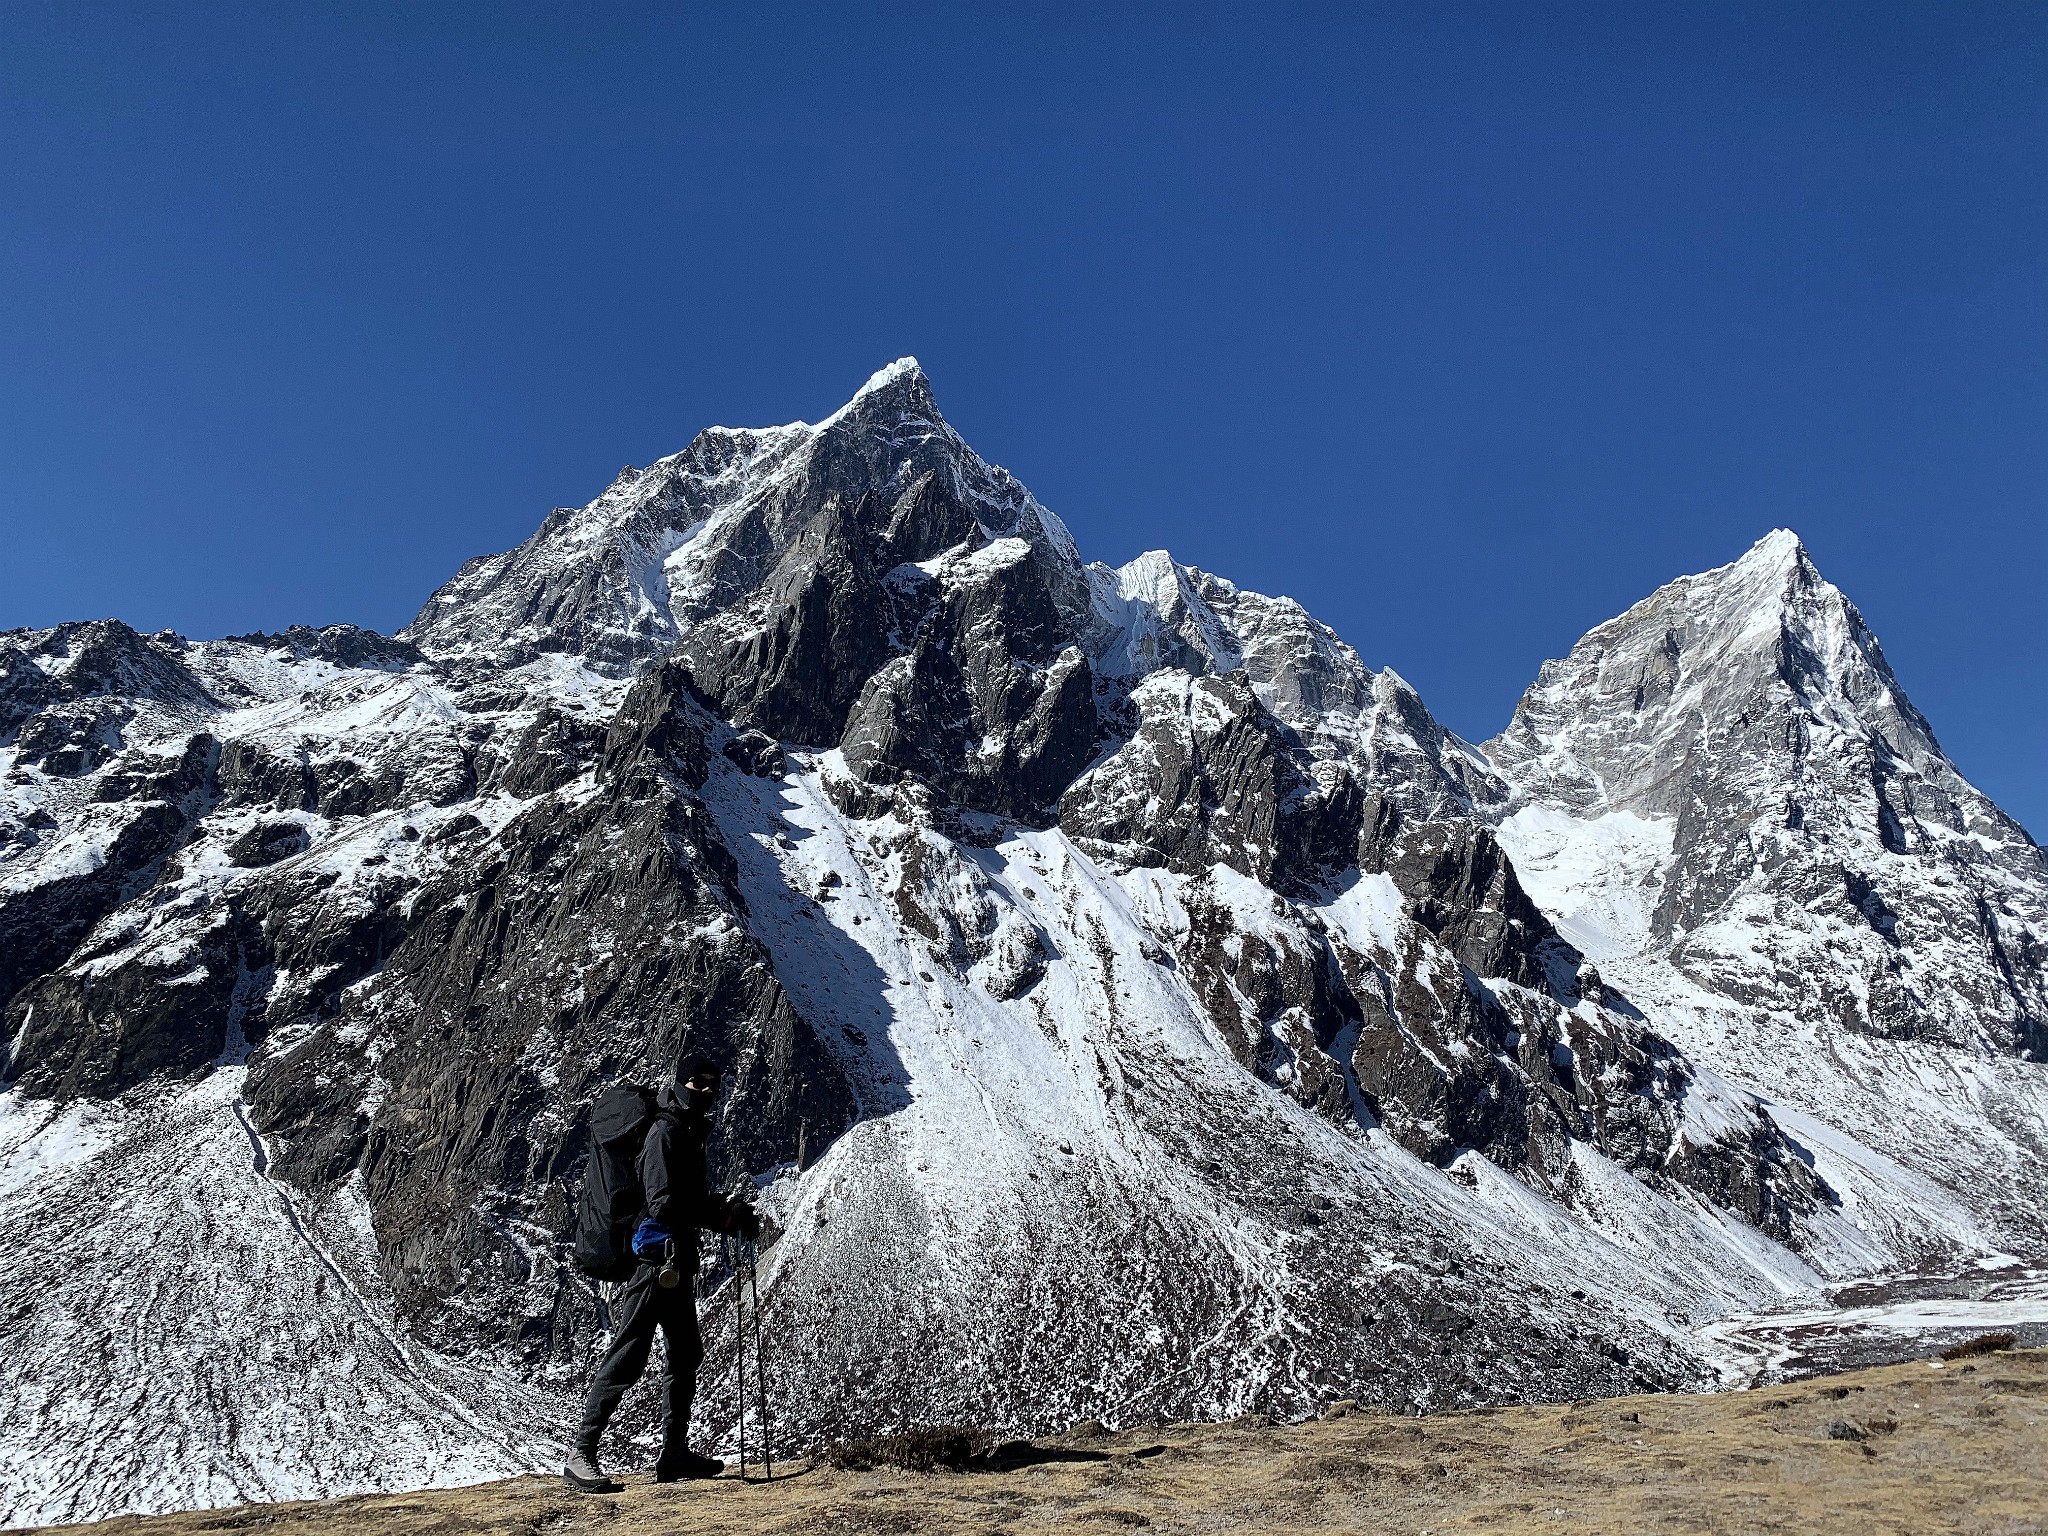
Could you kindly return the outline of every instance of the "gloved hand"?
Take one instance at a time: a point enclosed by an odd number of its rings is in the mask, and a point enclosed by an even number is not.
[[[732,1212],[733,1229],[740,1236],[750,1241],[758,1238],[762,1230],[761,1219],[751,1206],[743,1203],[736,1203]]]

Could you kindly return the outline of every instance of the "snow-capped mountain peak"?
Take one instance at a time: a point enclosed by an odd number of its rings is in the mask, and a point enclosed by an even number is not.
[[[1095,564],[1088,568],[1096,629],[1090,648],[1097,668],[1109,675],[1136,679],[1169,664],[1192,673],[1231,671],[1243,661],[1219,617],[1197,592],[1190,569],[1179,565],[1165,549],[1143,552],[1119,569]]]
[[[943,424],[927,375],[915,356],[903,356],[873,373],[840,408],[818,425],[821,430],[858,415],[865,414],[899,420],[920,418]]]
[[[734,608],[774,580],[776,570],[810,534],[832,541],[854,537],[883,543],[883,552],[923,560],[946,543],[1020,536],[1074,571],[1065,585],[1079,591],[1079,562],[1066,529],[1008,474],[980,459],[944,421],[916,359],[904,358],[875,373],[847,403],[822,421],[756,429],[707,428],[682,452],[621,474],[601,495],[581,509],[556,509],[518,549],[471,561],[425,605],[404,636],[444,663],[498,670],[548,652],[566,652],[611,675],[627,675],[670,651],[685,631]],[[838,517],[833,533],[820,520]]]
[[[1864,741],[1891,758],[1932,760],[1941,756],[1926,722],[1904,697],[1875,638],[1847,596],[1820,574],[1797,535],[1782,529],[1770,532],[1734,563],[1671,582],[1617,617],[1593,628],[1564,659],[1544,663],[1509,727],[1487,750],[1518,779],[1541,778],[1544,792],[1591,810],[1604,805],[1674,815],[1691,795],[1691,778],[1674,767],[1714,765],[1697,747],[1733,719],[1753,720],[1758,709],[1783,710]]]
[[[1788,531],[1776,529],[1730,565],[1676,580],[1587,634],[1564,659],[1545,663],[1507,730],[1484,748],[1512,789],[1514,814],[1501,831],[1533,892],[1572,923],[1579,912],[1635,913],[1619,928],[1605,917],[1581,933],[1603,961],[1660,955],[1724,993],[1771,1000],[1790,1016],[1839,1015],[1862,1029],[2025,1055],[2048,1049],[2044,856],[2023,831],[1960,775],[1904,693],[1862,616]],[[1623,833],[1631,853],[1617,861],[1590,852]],[[1845,955],[1856,979],[1842,991]]]

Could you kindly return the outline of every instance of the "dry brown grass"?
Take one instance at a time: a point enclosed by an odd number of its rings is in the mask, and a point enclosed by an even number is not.
[[[576,1496],[552,1478],[531,1477],[470,1489],[115,1520],[89,1529],[97,1536],[177,1536],[243,1531],[272,1536],[548,1536],[603,1532],[610,1536],[835,1536],[842,1533],[1229,1532],[1571,1533],[1576,1536],[1671,1532],[1878,1536],[1957,1532],[1986,1536],[2048,1536],[2048,1350],[1884,1367],[1755,1391],[1711,1396],[1644,1396],[1582,1404],[1494,1409],[1407,1420],[1352,1409],[1300,1426],[1196,1425],[995,1448],[981,1462],[1008,1470],[926,1473],[805,1466],[771,1486],[732,1478],[661,1488],[638,1476],[620,1497]]]

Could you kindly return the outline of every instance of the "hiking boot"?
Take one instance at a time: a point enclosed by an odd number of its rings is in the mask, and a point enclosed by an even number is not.
[[[563,1469],[563,1481],[567,1486],[580,1492],[594,1494],[607,1494],[624,1492],[623,1485],[612,1480],[600,1469],[593,1453],[578,1449],[569,1458]]]
[[[656,1483],[670,1483],[682,1480],[712,1478],[721,1474],[725,1468],[724,1461],[691,1452],[686,1449],[672,1453],[665,1450],[652,1472]]]

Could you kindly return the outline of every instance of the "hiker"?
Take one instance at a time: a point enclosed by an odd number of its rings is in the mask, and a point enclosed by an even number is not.
[[[708,1187],[704,1149],[720,1084],[720,1069],[705,1056],[685,1056],[650,1102],[644,1089],[614,1088],[592,1108],[594,1148],[579,1217],[577,1263],[608,1282],[611,1338],[591,1383],[578,1436],[563,1473],[565,1484],[584,1492],[623,1491],[601,1470],[598,1454],[603,1434],[623,1395],[644,1373],[657,1327],[665,1336],[668,1410],[663,1447],[653,1473],[657,1482],[714,1477],[724,1470],[723,1461],[692,1452],[688,1445],[692,1401],[703,1350],[694,1301],[700,1229],[758,1237],[761,1221],[748,1204],[714,1195]],[[630,1149],[631,1137],[644,1133],[633,1182],[630,1169],[604,1159]]]

